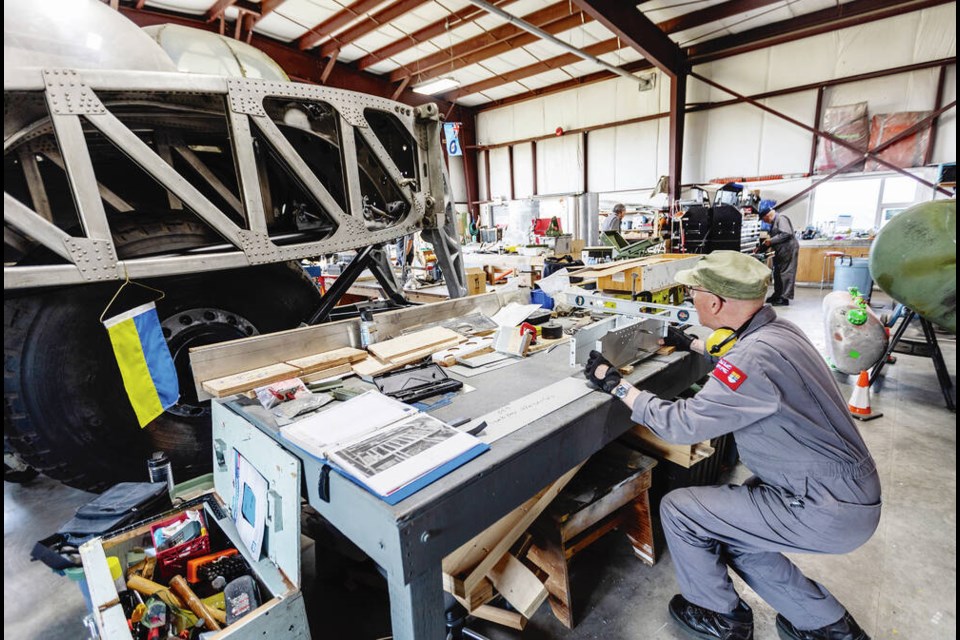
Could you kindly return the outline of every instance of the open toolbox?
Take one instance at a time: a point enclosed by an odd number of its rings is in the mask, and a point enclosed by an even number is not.
[[[300,461],[254,427],[227,429],[221,421],[213,426],[213,489],[150,520],[142,521],[82,545],[80,551],[96,627],[102,638],[117,639],[183,637],[213,639],[260,637],[310,638],[300,583]],[[144,635],[145,628],[163,618],[160,634]],[[128,617],[142,601],[143,605],[133,616],[142,621],[132,628]],[[186,625],[197,627],[182,636],[170,632]],[[149,595],[160,587],[167,593]],[[117,560],[122,573],[116,577]],[[126,583],[127,594],[118,589]]]

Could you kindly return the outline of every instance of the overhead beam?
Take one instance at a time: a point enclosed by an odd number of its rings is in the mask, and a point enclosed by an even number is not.
[[[299,49],[304,50],[312,47],[323,39],[357,19],[380,4],[383,0],[356,0],[349,5],[334,14],[298,38],[296,42]]]
[[[217,0],[207,11],[205,15],[206,22],[212,22],[221,17],[226,9],[236,3],[238,0]],[[137,8],[139,9],[143,7],[138,3]]]
[[[430,0],[396,0],[385,7],[354,25],[336,35],[332,36],[327,41],[320,45],[319,52],[320,56],[327,57],[340,50],[345,46],[387,24]]]
[[[483,10],[471,5],[449,15],[445,18],[432,23],[357,60],[354,64],[358,70],[363,70],[419,44],[469,23],[486,14]],[[517,0],[493,0],[492,4],[503,7],[512,3]]]
[[[672,78],[686,70],[686,56],[679,46],[675,43],[655,24],[644,15],[633,3],[620,0],[573,0],[574,3],[641,54],[654,65]]]
[[[739,33],[718,38],[688,47],[687,54],[692,64],[699,64],[785,43],[812,36],[900,15],[907,12],[953,2],[949,0],[856,0],[752,29]]]
[[[816,34],[850,26],[844,18],[836,19],[834,11],[830,10],[831,18],[819,11],[821,23],[815,24],[801,23],[797,17],[738,34],[714,39],[687,49],[688,59],[691,66],[729,57],[749,51],[805,38]],[[898,0],[897,7],[890,7],[886,10],[871,12],[863,12],[878,3],[886,4],[895,0],[856,0],[842,5],[845,11],[857,12],[860,25],[888,17],[952,2],[954,0]],[[589,74],[475,107],[479,111],[489,110],[607,80],[617,76],[607,71],[599,71]],[[620,67],[633,73],[650,69],[654,66],[647,60],[639,60]],[[770,41],[768,32],[780,33],[775,42]],[[788,31],[792,25],[799,25],[796,33]]]
[[[413,61],[391,72],[389,77],[394,83],[412,75],[419,81],[425,80],[480,61],[521,46],[537,41],[538,37],[512,24],[505,24],[431,55]],[[526,15],[521,19],[552,34],[560,33],[592,20],[588,16],[575,9],[571,12],[569,3],[564,0]]]
[[[500,85],[516,81],[581,61],[580,57],[570,53],[566,53],[487,79],[460,88],[454,91],[443,94],[444,99],[454,101],[462,97],[487,90]],[[720,5],[716,5],[705,10],[695,11],[677,18],[659,23],[657,26],[667,34],[694,27],[780,1],[781,0],[732,0]],[[615,51],[623,46],[622,40],[614,37],[583,48],[584,52],[594,56],[598,56]]]
[[[254,27],[261,20],[271,13],[278,9],[286,0],[261,0],[260,5],[260,13],[255,18],[253,25]]]
[[[298,50],[288,44],[254,33],[250,43],[278,63],[289,76],[299,81],[356,91],[387,98],[392,95],[395,87],[380,77],[369,73],[360,72],[346,64],[335,62],[325,83],[320,83],[325,64],[311,52]],[[190,16],[147,10],[137,10],[133,6],[121,5],[119,12],[141,27],[164,24],[176,24],[219,33],[219,24],[206,22],[203,16]],[[474,117],[475,109],[459,105],[453,105],[435,97],[418,94],[408,90],[397,96],[396,100],[414,106],[435,102],[442,112],[454,108],[452,117],[462,121]]]

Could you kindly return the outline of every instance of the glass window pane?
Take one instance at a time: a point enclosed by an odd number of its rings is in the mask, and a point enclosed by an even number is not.
[[[882,183],[882,179],[867,179],[865,180],[851,180],[825,183],[817,188],[814,200],[813,224],[827,230],[840,232],[849,229],[870,229],[876,225],[877,201]]]
[[[916,196],[916,188],[918,184],[915,180],[905,177],[892,177],[884,179],[883,196],[883,203],[912,203]]]

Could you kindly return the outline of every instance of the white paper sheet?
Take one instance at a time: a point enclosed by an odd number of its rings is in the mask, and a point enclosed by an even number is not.
[[[531,304],[523,305],[515,302],[511,302],[499,310],[492,318],[500,327],[516,327],[534,312],[542,308],[537,304]]]
[[[376,391],[369,391],[359,396],[281,428],[281,436],[319,458],[324,458],[326,451],[356,439],[364,434],[385,426],[417,412],[416,408],[386,396]]]
[[[556,410],[581,398],[594,390],[585,379],[572,377],[561,380],[548,386],[535,393],[527,395],[493,411],[477,418],[461,428],[465,431],[482,421],[487,421],[487,426],[478,437],[482,442],[491,443]]]
[[[235,451],[236,461],[236,475],[233,516],[241,541],[250,552],[253,559],[259,560],[264,537],[268,484],[266,479],[242,455]]]

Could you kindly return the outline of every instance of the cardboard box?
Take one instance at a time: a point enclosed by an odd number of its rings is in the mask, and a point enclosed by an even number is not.
[[[487,275],[482,268],[466,268],[466,282],[468,295],[478,295],[486,292],[486,283]]]

